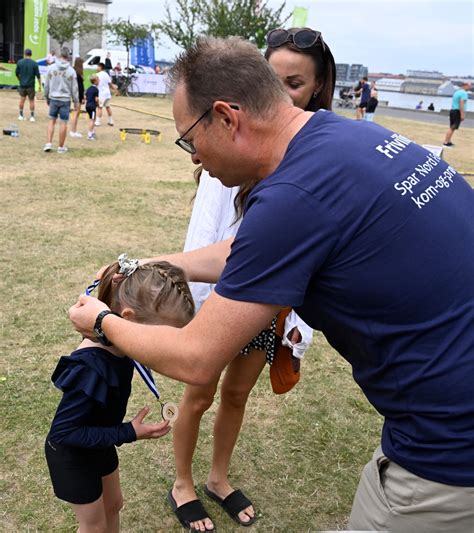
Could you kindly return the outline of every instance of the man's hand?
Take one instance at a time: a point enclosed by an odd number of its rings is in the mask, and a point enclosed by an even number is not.
[[[159,423],[145,424],[143,422],[144,418],[148,415],[149,411],[149,407],[143,407],[131,422],[137,436],[137,440],[157,438],[161,437],[167,434],[171,429],[169,421],[163,421]]]
[[[109,309],[109,307],[98,299],[89,296],[81,295],[77,303],[72,306],[69,310],[69,317],[73,324],[74,328],[86,338],[93,340],[96,340],[95,335],[93,330],[96,318],[101,311]]]

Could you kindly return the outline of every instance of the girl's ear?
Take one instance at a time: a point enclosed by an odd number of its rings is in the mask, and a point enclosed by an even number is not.
[[[128,307],[127,307],[121,310],[121,316],[126,320],[134,321],[135,320],[136,314],[134,310]]]

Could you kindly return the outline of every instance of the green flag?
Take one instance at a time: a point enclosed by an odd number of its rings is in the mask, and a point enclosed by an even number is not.
[[[305,27],[306,25],[308,13],[308,9],[300,7],[295,7],[293,12],[292,27]]]
[[[28,48],[32,50],[32,56],[37,61],[46,58],[47,54],[47,23],[48,11],[47,0],[25,0],[24,9],[25,9],[24,26],[24,49]]]

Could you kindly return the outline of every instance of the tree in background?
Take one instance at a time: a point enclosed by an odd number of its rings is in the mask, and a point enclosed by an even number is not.
[[[267,1],[261,5],[258,0],[177,0],[177,16],[174,20],[167,2],[166,7],[166,19],[156,25],[156,29],[166,35],[176,44],[181,47],[186,48],[193,44],[198,34],[204,34],[216,37],[224,37],[235,35],[253,41],[259,49],[265,47],[265,36],[271,29],[282,27],[289,18],[281,19],[281,15],[285,5],[285,0],[279,8],[273,10],[267,7]]]
[[[203,0],[176,0],[177,18],[173,19],[168,1],[165,6],[166,13],[166,17],[164,21],[158,23],[156,26],[159,31],[169,37],[172,42],[185,49],[190,47],[194,42],[199,32],[198,29],[200,27],[201,13],[206,4]]]
[[[130,52],[131,47],[139,41],[147,38],[149,34],[155,34],[155,24],[138,24],[119,18],[106,23],[103,27],[110,35],[109,41],[113,44],[124,46],[127,52],[127,68],[126,72],[129,72]]]
[[[92,15],[85,10],[83,5],[62,7],[56,9],[48,15],[48,34],[59,43],[61,49],[66,42],[71,44],[74,38],[78,38],[99,28]]]

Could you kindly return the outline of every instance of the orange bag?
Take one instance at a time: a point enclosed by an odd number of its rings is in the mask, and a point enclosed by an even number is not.
[[[273,391],[276,394],[284,394],[293,388],[298,382],[300,378],[300,362],[298,358],[293,357],[291,348],[282,345],[282,339],[284,335],[284,328],[285,320],[292,308],[286,307],[281,310],[277,316],[276,329],[275,352],[274,358],[270,370],[270,378]]]

